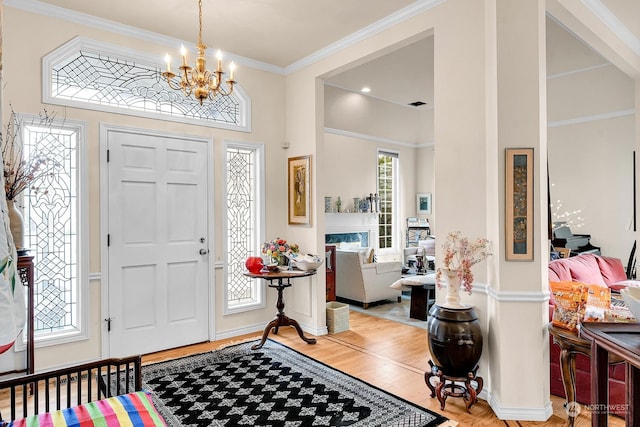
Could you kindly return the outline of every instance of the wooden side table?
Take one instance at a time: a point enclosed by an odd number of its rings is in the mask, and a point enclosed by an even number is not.
[[[576,355],[581,354],[591,359],[592,350],[590,341],[579,336],[577,332],[554,326],[549,322],[548,327],[549,332],[552,336],[554,341],[561,349],[560,358],[560,366],[566,398],[566,405],[576,401]],[[568,420],[568,425],[573,427],[575,420],[575,413],[570,410]],[[619,357],[613,355],[609,358],[608,363],[621,363],[623,360]],[[595,375],[592,369],[592,377]],[[608,370],[608,366],[604,369]]]
[[[284,311],[285,303],[283,292],[284,289],[291,286],[291,279],[298,277],[308,277],[316,274],[315,270],[309,271],[288,271],[257,273],[245,272],[244,275],[255,278],[260,278],[268,281],[268,287],[276,289],[278,293],[277,304],[276,302],[277,313],[273,320],[268,323],[265,328],[260,342],[251,347],[252,350],[257,350],[263,346],[270,331],[277,334],[281,326],[291,326],[295,328],[300,338],[308,344],[316,344],[316,338],[306,338],[298,322],[286,315]]]
[[[592,426],[606,426],[608,422],[608,363],[612,355],[616,356],[626,362],[626,390],[627,412],[625,418],[626,426],[640,426],[640,323],[612,323],[586,322],[581,325],[579,335],[590,342],[592,355],[591,362],[592,382],[591,380],[592,420]]]
[[[435,273],[430,273],[426,274],[403,274],[400,280],[391,285],[392,288],[401,289],[411,289],[410,300],[410,312],[409,317],[415,319],[424,321],[428,319],[428,313],[431,307],[435,302]]]

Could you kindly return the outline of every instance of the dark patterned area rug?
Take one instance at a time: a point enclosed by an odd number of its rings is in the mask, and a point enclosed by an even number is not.
[[[143,386],[152,393],[158,409],[170,426],[391,426],[431,427],[443,423],[446,418],[411,403],[299,353],[275,341],[268,340],[261,349],[254,351],[250,349],[253,342],[236,345],[212,352],[143,366]]]

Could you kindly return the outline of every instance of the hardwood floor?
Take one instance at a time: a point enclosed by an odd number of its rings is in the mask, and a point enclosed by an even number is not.
[[[269,338],[276,340],[311,357],[421,406],[442,414],[462,426],[567,426],[567,414],[563,407],[563,399],[552,395],[553,414],[546,422],[512,421],[502,421],[497,418],[486,401],[480,399],[471,409],[471,414],[467,413],[462,398],[451,398],[447,399],[445,410],[441,411],[438,400],[430,397],[429,391],[424,382],[424,373],[429,361],[426,330],[351,311],[350,316],[350,330],[337,334],[318,337],[317,345],[309,345],[301,341],[293,328],[282,328],[278,335],[269,334]],[[143,363],[150,363],[216,349],[230,344],[259,338],[262,334],[256,333],[234,338],[165,351],[144,356]],[[585,408],[576,420],[575,426],[581,427],[590,425],[591,419]],[[624,419],[614,416],[609,416],[609,426],[624,426]]]

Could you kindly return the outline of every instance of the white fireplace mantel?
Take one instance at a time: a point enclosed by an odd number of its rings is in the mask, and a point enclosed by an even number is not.
[[[369,246],[377,247],[378,235],[378,222],[376,213],[325,213],[325,234],[364,232],[368,233]]]

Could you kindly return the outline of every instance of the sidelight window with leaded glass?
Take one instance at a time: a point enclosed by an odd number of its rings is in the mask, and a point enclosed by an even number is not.
[[[22,202],[25,221],[25,245],[34,257],[34,330],[37,341],[61,339],[66,341],[86,335],[86,309],[85,300],[88,283],[86,249],[86,230],[83,231],[86,200],[82,166],[83,162],[82,138],[85,133],[83,124],[52,120],[45,124],[39,119],[22,116],[22,131],[24,155],[28,158],[36,156],[46,159],[47,173],[25,190]]]
[[[261,281],[244,276],[246,258],[253,256],[260,256],[260,245],[263,240],[264,218],[264,201],[262,197],[264,193],[264,180],[263,147],[259,145],[226,142],[225,147],[225,205],[224,209],[225,223],[225,258],[224,262],[225,272],[225,313],[264,307],[264,285]]]

